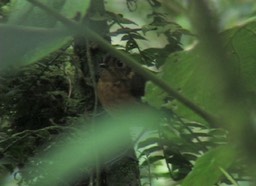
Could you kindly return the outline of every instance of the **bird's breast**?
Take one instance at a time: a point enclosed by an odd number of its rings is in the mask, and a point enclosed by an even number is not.
[[[108,110],[112,110],[116,108],[119,108],[126,105],[136,103],[136,99],[132,96],[129,88],[124,82],[120,81],[105,81],[99,80],[97,87],[98,97],[100,101],[104,108]]]

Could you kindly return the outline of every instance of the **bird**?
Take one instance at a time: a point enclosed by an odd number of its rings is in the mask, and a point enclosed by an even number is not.
[[[117,110],[122,107],[131,105],[134,106],[139,105],[140,99],[144,94],[145,85],[146,81],[143,77],[136,73],[128,66],[123,62],[115,57],[111,55],[107,55],[104,59],[101,68],[97,85],[97,93],[99,101],[107,112],[112,112]]]

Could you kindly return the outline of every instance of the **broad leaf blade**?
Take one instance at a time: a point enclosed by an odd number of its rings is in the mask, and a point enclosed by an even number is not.
[[[78,122],[78,126],[83,126],[82,128],[78,128],[77,133],[72,137],[69,136],[60,140],[57,144],[51,151],[46,153],[43,151],[40,156],[34,157],[39,159],[40,162],[47,162],[40,165],[40,168],[36,167],[27,168],[32,172],[32,178],[38,178],[36,185],[40,186],[51,185],[57,185],[61,179],[62,182],[70,181],[78,176],[82,173],[81,170],[92,167],[96,161],[102,163],[108,163],[104,160],[112,160],[115,155],[119,153],[125,153],[130,144],[129,129],[137,125],[141,125],[145,127],[148,127],[158,121],[158,114],[148,110],[138,108],[132,107],[132,108],[119,111],[115,118],[104,118],[96,123],[93,123],[93,130],[88,133],[88,126],[92,126],[89,123],[85,124],[83,118]],[[97,154],[104,158],[101,160],[97,158]]]
[[[71,39],[71,33],[67,31],[65,27],[56,21],[56,19],[47,14],[47,12],[43,11],[26,1],[22,0],[12,1],[12,6],[13,8],[8,23],[4,25],[0,25],[0,68],[2,69],[6,67],[11,65],[16,66],[27,64],[29,64],[38,60],[52,52],[60,48],[64,44]],[[83,16],[88,8],[90,1],[76,0],[72,1],[62,0],[40,0],[63,15],[69,18],[74,18],[78,14]]]
[[[235,158],[234,152],[233,149],[227,146],[222,146],[215,149],[212,149],[197,160],[194,167],[192,171],[185,179],[182,184],[182,186],[199,186],[197,185],[211,186],[218,182],[221,177],[223,174],[220,168],[227,170],[231,165]]]
[[[20,65],[30,64],[30,63],[35,61],[39,59],[60,48],[70,38],[68,37],[69,33],[67,31],[58,29],[38,29],[34,27],[17,27],[2,25],[0,25],[0,68],[2,69],[12,65],[16,67]]]
[[[213,113],[221,118],[224,112],[226,101],[223,94],[222,85],[222,81],[218,76],[217,72],[214,78],[214,72],[210,71],[208,62],[207,61],[207,56],[202,56],[200,51],[197,46],[193,49],[188,51],[177,52],[170,55],[163,66],[163,71],[159,75],[162,79],[169,83],[169,84],[183,95],[187,97],[197,105],[209,112]],[[255,64],[256,55],[255,51],[256,45],[256,36],[255,32],[256,28],[256,22],[252,22],[245,25],[234,28],[225,32],[221,33],[220,37],[225,45],[225,49],[229,58],[232,63],[229,64],[229,70],[234,73],[238,80],[237,84],[239,87],[243,87],[245,95],[245,101],[250,99],[250,104],[256,105],[255,93],[256,89],[256,77],[255,73],[256,69],[256,62]],[[164,105],[165,106],[171,108],[184,117],[194,121],[204,122],[200,117],[195,115],[195,113],[175,100],[175,98],[168,98],[166,93],[151,83],[148,83],[146,90],[146,96],[143,98],[152,105],[159,108]]]

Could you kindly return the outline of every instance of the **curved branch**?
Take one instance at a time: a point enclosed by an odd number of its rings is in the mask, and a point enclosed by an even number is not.
[[[200,116],[206,121],[213,127],[218,127],[218,122],[217,118],[204,110],[200,107],[187,98],[182,95],[177,91],[172,88],[169,84],[142,67],[137,62],[133,57],[129,56],[123,52],[119,51],[97,34],[90,29],[78,23],[63,16],[54,10],[39,2],[35,0],[26,0],[38,7],[42,9],[62,23],[70,30],[75,34],[81,34],[85,37],[96,42],[104,49],[114,56],[120,59],[133,69],[134,71],[138,73],[146,79],[151,81],[170,95],[175,98],[184,105],[189,108],[195,113]]]

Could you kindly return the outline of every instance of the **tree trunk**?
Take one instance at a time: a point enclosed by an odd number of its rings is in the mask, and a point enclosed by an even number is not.
[[[130,150],[125,154],[119,160],[107,165],[102,168],[100,176],[100,186],[140,186],[140,175],[138,162],[133,148],[131,144]],[[98,64],[102,61],[103,55],[107,53],[101,50],[100,47],[89,41],[87,43],[86,39],[78,35],[75,39],[74,51],[78,58],[80,63],[81,70],[86,78],[90,76],[88,69],[86,50],[88,43],[91,45],[90,48],[91,58],[94,64],[95,72],[97,72],[97,68]],[[106,19],[97,21],[99,20],[91,19],[95,16],[99,16],[106,17],[106,13],[104,5],[104,0],[92,0],[90,8],[87,14],[83,19],[83,22],[89,27],[104,38],[110,42],[110,38],[108,36],[109,30]],[[85,186],[90,184],[87,177],[86,179],[76,186]]]

